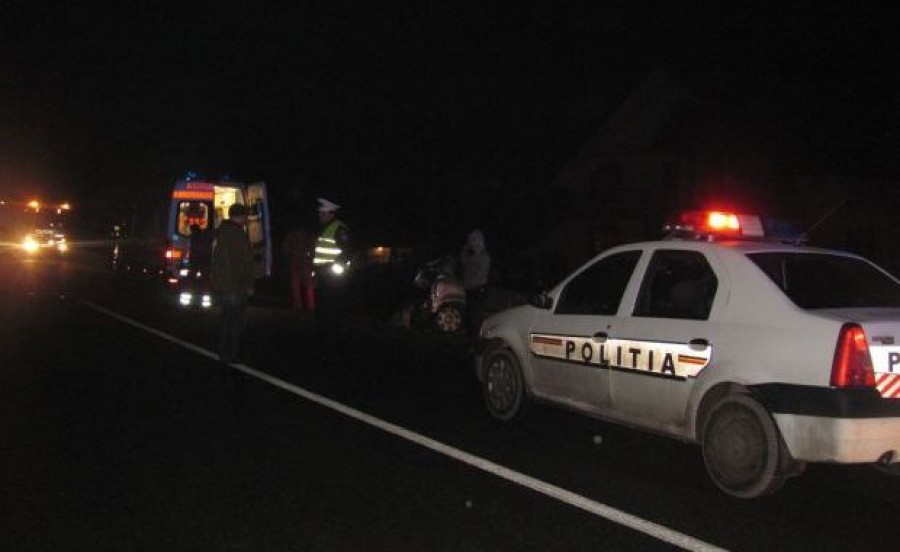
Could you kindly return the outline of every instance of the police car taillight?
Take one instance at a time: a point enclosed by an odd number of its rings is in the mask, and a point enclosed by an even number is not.
[[[873,387],[875,383],[873,366],[865,333],[862,327],[857,324],[847,323],[841,329],[835,351],[833,362],[830,385],[834,387]]]
[[[765,235],[760,217],[756,215],[747,215],[722,211],[684,211],[669,219],[665,225],[664,230],[671,234],[688,235],[692,237],[712,239],[719,238],[761,238]]]

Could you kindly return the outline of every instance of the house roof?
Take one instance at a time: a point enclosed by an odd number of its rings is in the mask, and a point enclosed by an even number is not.
[[[631,153],[649,150],[657,143],[670,117],[678,106],[700,103],[698,98],[662,68],[656,68],[642,81],[609,116],[591,140],[585,144],[557,175],[552,184],[556,187],[568,188],[581,186],[598,165]]]

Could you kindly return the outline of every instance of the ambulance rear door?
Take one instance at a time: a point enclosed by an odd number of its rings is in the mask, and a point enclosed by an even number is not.
[[[245,189],[245,203],[250,209],[250,214],[248,218],[247,229],[255,261],[257,278],[272,276],[273,248],[271,237],[271,219],[266,186],[264,182],[258,182],[247,185]]]

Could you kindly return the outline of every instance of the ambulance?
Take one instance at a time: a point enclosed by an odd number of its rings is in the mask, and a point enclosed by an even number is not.
[[[537,295],[531,303],[496,314],[482,324],[476,370],[487,411],[501,422],[519,418],[532,401],[545,402],[617,424],[698,444],[711,481],[721,490],[736,497],[751,498],[774,492],[809,463],[871,464],[891,474],[900,472],[900,281],[873,263],[852,253],[808,247],[801,236],[778,233],[779,226],[758,216],[716,211],[691,211],[677,214],[666,226],[667,239],[619,246],[599,254],[548,292]]]
[[[208,307],[213,304],[207,274],[211,259],[200,259],[191,254],[191,240],[194,231],[214,233],[220,223],[228,218],[229,207],[235,204],[245,204],[250,210],[246,227],[252,249],[257,279],[272,276],[273,246],[271,238],[271,220],[267,190],[264,182],[244,183],[227,180],[214,180],[191,177],[176,181],[172,193],[168,213],[167,236],[164,254],[165,259],[164,270],[167,283],[179,291],[180,305]]]

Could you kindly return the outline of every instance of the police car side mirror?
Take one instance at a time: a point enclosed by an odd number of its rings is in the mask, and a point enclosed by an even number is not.
[[[531,305],[537,308],[542,309],[548,309],[552,308],[553,304],[553,299],[545,292],[540,292],[531,297]]]

